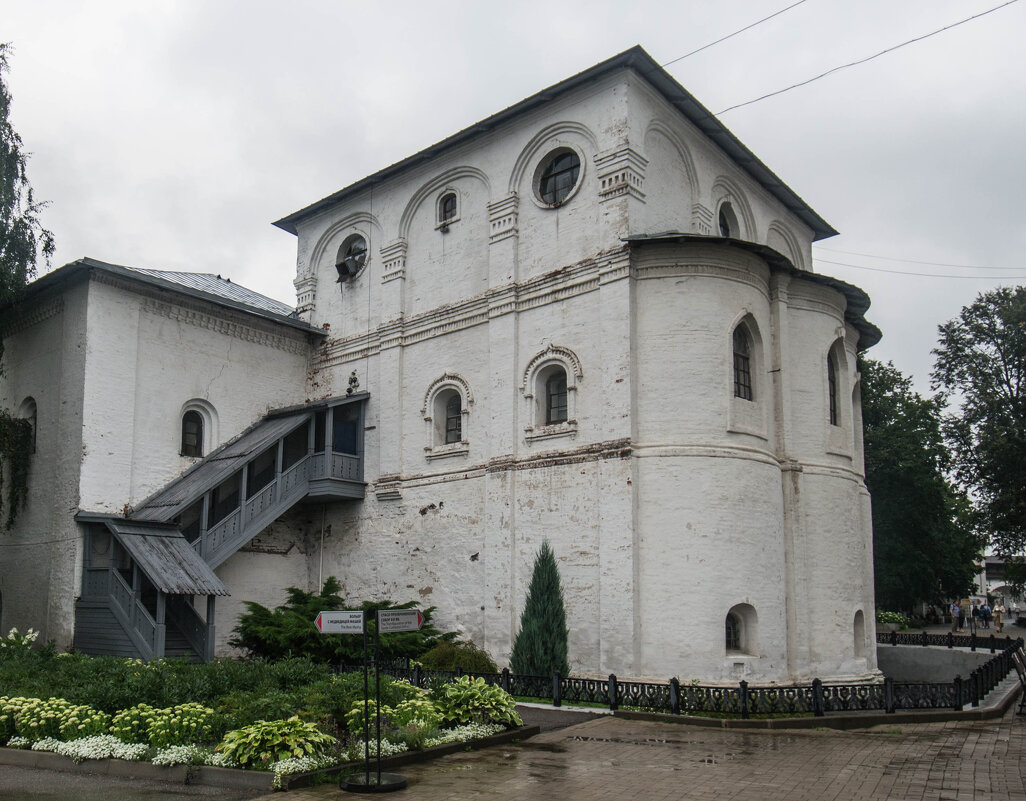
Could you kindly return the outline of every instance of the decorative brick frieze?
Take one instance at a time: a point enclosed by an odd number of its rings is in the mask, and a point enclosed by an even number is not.
[[[491,245],[518,234],[518,206],[519,200],[517,195],[514,193],[504,198],[488,204],[489,220],[489,241]]]
[[[309,352],[310,346],[305,335],[300,332],[286,335],[258,329],[227,317],[216,316],[187,305],[182,301],[172,304],[152,299],[145,299],[142,307],[144,312],[164,317],[238,339],[296,354],[305,354]]]
[[[695,233],[706,235],[711,235],[713,232],[713,211],[699,202],[695,202],[692,207],[692,225]]]
[[[405,273],[408,244],[405,239],[401,238],[381,248],[380,253],[383,265],[381,283],[387,283],[396,280],[405,279]]]

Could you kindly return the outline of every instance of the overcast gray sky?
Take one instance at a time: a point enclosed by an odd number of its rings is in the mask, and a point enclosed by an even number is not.
[[[795,0],[736,0],[725,2],[417,2],[129,0],[0,0],[0,40],[14,44],[8,81],[13,97],[13,122],[32,154],[29,177],[38,197],[51,202],[42,219],[58,239],[55,267],[83,256],[133,266],[215,273],[294,305],[295,238],[269,223],[637,43],[663,64],[790,5]],[[721,115],[721,121],[842,234],[815,246],[815,269],[863,287],[874,300],[868,316],[884,330],[884,340],[869,353],[913,375],[920,391],[927,391],[937,328],[988,287],[1026,282],[1026,2],[1014,2],[1003,9],[790,92]],[[1002,0],[806,0],[772,20],[668,67],[672,75],[714,113],[1001,5]],[[892,272],[967,276],[971,278],[920,277]]]

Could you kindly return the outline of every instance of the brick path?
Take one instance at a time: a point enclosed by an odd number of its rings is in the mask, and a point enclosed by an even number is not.
[[[943,801],[1026,800],[1023,778],[1026,720],[1010,714],[998,721],[902,725],[899,718],[890,726],[854,732],[823,730],[784,732],[721,730],[605,717],[542,734],[520,744],[455,755],[399,769],[409,779],[409,788],[386,796],[397,801],[481,801],[515,799],[519,801],[678,801],[725,801],[859,801],[863,799],[921,799]],[[337,785],[332,784],[265,797],[270,801],[322,801],[341,797]]]

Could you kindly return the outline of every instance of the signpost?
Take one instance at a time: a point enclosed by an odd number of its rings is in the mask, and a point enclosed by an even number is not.
[[[360,611],[321,611],[314,622],[320,632],[326,634],[330,633],[345,634],[364,634],[364,613]]]
[[[366,625],[367,613],[357,610],[337,610],[320,612],[313,623],[322,634],[362,634],[364,643],[364,718],[365,768],[363,773],[341,776],[339,788],[352,792],[365,793],[386,792],[403,789],[407,786],[407,779],[400,774],[382,773],[381,766],[380,674],[377,658],[381,633],[411,632],[419,630],[425,621],[423,615],[418,609],[383,609],[376,612],[375,641],[373,651],[369,649]],[[370,768],[369,663],[374,663],[376,683],[377,735],[377,775],[372,776]]]

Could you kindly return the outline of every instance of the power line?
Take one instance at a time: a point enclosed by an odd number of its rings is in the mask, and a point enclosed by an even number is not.
[[[959,275],[937,274],[894,270],[820,259],[816,259],[818,263],[840,266],[877,272],[892,274],[923,277],[958,279],[972,279],[976,280],[985,279],[1001,280],[1016,279],[1026,279],[1026,275]]]
[[[766,99],[809,84],[833,73],[847,68],[865,63],[910,44],[924,40],[933,36],[989,14],[1015,3],[1020,0],[1008,0],[1002,4],[980,13],[893,46],[867,57],[838,66],[809,79],[769,93],[745,102],[737,104],[716,113],[720,115],[759,102]]]
[[[763,18],[729,34],[688,53],[665,63],[661,65],[664,68],[705,50],[711,47],[759,25],[807,1],[808,0],[798,0],[798,1],[768,16]]]
[[[869,258],[878,258],[884,262],[902,262],[908,265],[925,265],[931,267],[955,267],[964,270],[998,270],[1021,271],[1022,267],[988,267],[984,265],[953,265],[942,262],[921,262],[916,258],[901,258],[889,255],[877,255],[873,253],[860,253],[853,250],[839,250],[833,247],[825,247],[814,243],[813,246],[822,250],[827,250],[832,253],[843,253],[847,255],[860,255]]]

